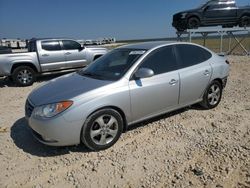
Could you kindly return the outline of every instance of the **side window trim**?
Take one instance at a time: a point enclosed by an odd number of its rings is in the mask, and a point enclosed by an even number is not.
[[[182,69],[182,65],[179,53],[177,49],[177,45],[179,44],[175,44],[173,48],[174,48],[174,52],[175,56],[178,69],[178,70],[181,69]]]
[[[80,48],[81,44],[73,40],[61,40],[62,49],[65,50],[76,50],[79,48],[70,49],[66,49],[64,45],[63,41],[69,41],[75,43],[79,45]]]
[[[176,54],[175,45],[171,44],[173,45],[168,45],[160,47],[156,49],[155,49],[148,54],[147,55],[137,66],[134,70],[132,74],[130,75],[130,79],[128,80],[132,81],[130,80],[134,80],[134,75],[135,73],[140,67],[150,56],[151,55],[154,53],[156,53],[162,49],[162,48],[171,47],[172,54],[175,60],[176,65],[176,69],[171,71],[166,72],[158,74],[155,75],[158,75],[165,74],[169,72],[176,71],[178,71],[179,67],[178,59],[177,58]]]
[[[49,52],[60,51],[62,51],[63,50],[59,40],[56,40],[52,41],[41,41],[41,49]],[[43,45],[43,44],[48,43],[50,42],[58,42],[58,43],[60,47],[60,49],[56,50],[49,50],[44,48]]]
[[[204,59],[205,60],[198,63],[192,64],[194,65],[184,66],[186,65],[182,62],[181,55],[177,48],[177,45],[186,45],[191,46],[195,46],[197,45],[187,44],[177,44],[175,45],[174,45],[176,56],[178,68],[179,70],[182,69],[183,69],[195,66],[205,62],[209,60],[212,56],[211,52],[207,51],[208,50],[201,48],[203,47],[196,46],[201,49],[203,50],[201,51],[205,51],[202,53],[202,55]],[[206,51],[209,55],[211,57],[207,58],[206,56],[204,52],[205,52]]]

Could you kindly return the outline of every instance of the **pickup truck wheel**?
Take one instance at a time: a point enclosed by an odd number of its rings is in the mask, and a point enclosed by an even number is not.
[[[250,17],[248,16],[243,16],[240,21],[240,22],[239,26],[242,27],[246,27],[250,26]]]
[[[188,23],[186,24],[188,24],[188,28],[191,29],[195,29],[199,27],[200,25],[200,20],[199,19],[195,17],[192,17],[188,19]]]
[[[35,80],[35,72],[31,67],[25,66],[22,66],[15,68],[12,75],[13,81],[19,86],[23,86],[21,87],[28,86],[29,86],[33,84]]]

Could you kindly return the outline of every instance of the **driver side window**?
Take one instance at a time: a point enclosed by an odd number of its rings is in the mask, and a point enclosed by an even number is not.
[[[177,65],[175,56],[173,52],[173,46],[168,46],[164,47],[161,47],[161,48],[154,51],[149,54],[139,68],[148,68],[153,70],[154,71],[154,75],[163,74],[168,72],[173,71],[177,69]]]

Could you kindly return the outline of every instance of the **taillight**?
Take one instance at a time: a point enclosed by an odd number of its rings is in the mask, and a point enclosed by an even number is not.
[[[227,59],[225,62],[229,65],[230,63]]]

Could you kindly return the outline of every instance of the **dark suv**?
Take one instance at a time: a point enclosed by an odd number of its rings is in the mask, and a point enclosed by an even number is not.
[[[201,26],[216,26],[220,25],[223,27],[231,27],[239,25],[241,27],[245,27],[250,26],[250,6],[238,7],[236,5],[235,1],[225,0],[209,0],[209,1],[199,7],[195,9],[184,11],[178,13],[173,16],[173,21],[172,25],[179,31],[183,31],[187,29],[192,29],[197,28]]]

